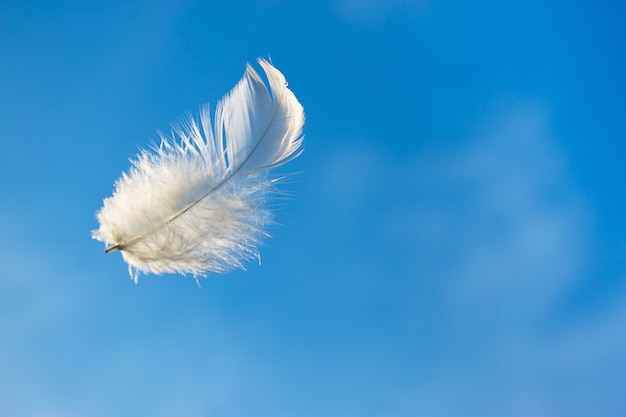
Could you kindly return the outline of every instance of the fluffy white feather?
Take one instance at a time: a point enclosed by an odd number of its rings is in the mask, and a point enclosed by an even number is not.
[[[119,250],[128,264],[131,276],[137,283],[138,273],[192,273],[195,277],[211,272],[223,273],[235,268],[243,268],[243,262],[258,256],[258,246],[274,216],[267,205],[269,194],[275,190],[275,181],[268,175],[268,171],[289,161],[300,154],[304,116],[303,107],[288,88],[284,76],[266,60],[258,59],[268,81],[269,89],[256,71],[249,64],[242,79],[217,105],[213,130],[208,106],[202,107],[198,120],[191,117],[175,127],[172,138],[161,137],[161,144],[150,151],[141,151],[130,170],[116,182],[114,194],[105,200],[96,217],[101,227],[91,233],[94,238],[107,244],[106,252]]]

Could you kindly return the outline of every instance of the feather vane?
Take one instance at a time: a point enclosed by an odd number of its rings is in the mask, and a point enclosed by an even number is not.
[[[217,104],[213,128],[208,105],[202,107],[198,119],[191,117],[173,127],[173,138],[161,137],[161,143],[150,151],[142,150],[132,164],[131,169],[116,181],[113,195],[105,200],[96,217],[101,227],[92,232],[92,237],[107,244],[106,252],[119,250],[128,264],[131,277],[137,282],[139,273],[191,273],[196,278],[210,272],[223,273],[236,268],[242,268],[245,261],[259,256],[258,247],[262,239],[268,235],[267,228],[273,221],[273,214],[267,204],[271,193],[276,191],[276,181],[267,172],[290,161],[301,153],[304,111],[294,94],[288,89],[284,75],[264,59],[258,60],[266,75],[268,86],[253,67],[248,65],[243,79]]]

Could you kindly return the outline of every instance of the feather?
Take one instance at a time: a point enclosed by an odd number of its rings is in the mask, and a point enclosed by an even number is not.
[[[131,169],[116,181],[113,195],[105,199],[97,217],[100,227],[92,233],[92,237],[107,244],[105,252],[120,251],[128,264],[131,277],[137,283],[139,273],[190,273],[196,278],[210,272],[223,273],[236,268],[242,268],[245,261],[259,257],[258,246],[273,221],[273,214],[268,205],[269,196],[276,191],[277,180],[269,175],[269,171],[290,161],[301,153],[304,113],[301,105],[289,89],[282,73],[262,58],[259,63],[266,75],[268,87],[252,66],[248,65],[243,78],[216,106],[213,129],[208,105],[202,106],[198,119],[191,116],[173,127],[172,138],[161,135],[161,143],[150,151],[142,150],[132,164]]]

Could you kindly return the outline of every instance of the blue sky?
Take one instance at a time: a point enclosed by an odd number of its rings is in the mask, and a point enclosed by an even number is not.
[[[15,416],[124,416],[301,417],[526,416],[620,416],[625,415],[626,329],[626,163],[626,50],[625,7],[617,2],[368,0],[234,1],[222,2],[3,2],[0,8],[0,200],[0,414]],[[250,263],[246,270],[208,277],[199,289],[191,277],[147,275],[132,283],[120,254],[103,254],[103,245],[90,239],[97,211],[131,158],[179,117],[209,101],[212,105],[241,78],[246,63],[270,56],[306,109],[305,153],[281,172],[299,172],[286,186],[295,198],[280,202],[279,223],[261,249],[262,265]]]

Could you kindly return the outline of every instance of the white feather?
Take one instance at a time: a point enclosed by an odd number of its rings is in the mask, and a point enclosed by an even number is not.
[[[215,130],[211,127],[209,106],[202,107],[198,121],[192,117],[175,127],[172,139],[162,137],[161,145],[151,151],[141,151],[128,174],[124,173],[116,183],[113,195],[105,200],[97,216],[100,228],[92,232],[93,238],[108,244],[106,252],[120,250],[129,267],[130,276],[137,282],[138,273],[192,273],[195,277],[211,272],[223,273],[235,268],[243,268],[243,262],[258,256],[258,246],[274,216],[267,205],[269,194],[275,190],[275,181],[266,172],[300,155],[304,110],[287,86],[284,76],[266,60],[258,59],[269,83],[269,90],[257,72],[249,64],[242,80],[218,103],[215,114]]]

